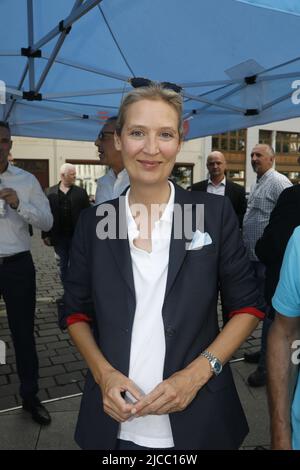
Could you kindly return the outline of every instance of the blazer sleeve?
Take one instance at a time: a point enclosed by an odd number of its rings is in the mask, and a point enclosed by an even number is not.
[[[64,330],[68,325],[68,318],[75,315],[81,315],[81,318],[88,318],[92,321],[94,316],[91,289],[91,243],[90,238],[94,232],[91,226],[91,220],[93,220],[93,212],[89,209],[83,211],[79,218],[72,241],[69,267],[64,287],[64,308],[59,317],[59,325]]]
[[[238,191],[238,195],[237,193],[238,199],[237,210],[237,214],[239,221],[239,225],[241,229],[243,224],[243,219],[246,211],[247,205],[246,195],[245,190],[242,186]]]
[[[265,305],[257,287],[257,282],[251,265],[245,250],[238,225],[237,219],[229,200],[224,198],[223,210],[221,228],[221,242],[219,258],[219,283],[224,305],[229,312],[239,311],[247,307],[250,307],[261,311]]]
[[[281,264],[287,244],[294,230],[300,223],[300,193],[295,195],[295,188],[288,188],[281,193],[276,205],[271,214],[269,222],[262,236],[258,241],[255,248],[255,252],[260,261],[267,266],[274,264]]]
[[[85,189],[83,189],[83,208],[87,208],[91,206],[91,205],[88,194],[87,193]]]

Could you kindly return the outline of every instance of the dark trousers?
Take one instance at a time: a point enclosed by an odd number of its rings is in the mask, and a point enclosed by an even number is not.
[[[0,291],[6,306],[9,327],[10,329],[15,350],[17,372],[21,383],[20,390],[20,394],[23,399],[30,399],[38,393],[38,359],[35,345],[34,332],[34,322],[36,295],[35,274],[35,270],[31,254],[28,252],[17,257],[0,264]]]
[[[263,324],[261,340],[261,351],[258,367],[261,371],[265,371],[266,369],[267,338],[269,330],[272,323],[272,318],[271,316],[273,308],[272,306],[268,305],[265,300],[265,305],[264,309],[265,317],[263,321]],[[258,287],[262,298],[265,298],[265,277],[266,269],[264,263],[252,261],[251,263],[254,269],[255,273],[258,283]]]
[[[66,237],[62,237],[56,245],[54,245],[54,251],[55,249],[57,263],[59,270],[62,284],[64,284],[69,263],[69,258],[72,239],[73,238]]]

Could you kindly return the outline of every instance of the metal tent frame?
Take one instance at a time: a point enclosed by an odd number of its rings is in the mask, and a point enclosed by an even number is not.
[[[110,68],[98,67],[96,63],[88,65],[82,61],[59,55],[64,49],[64,45],[68,36],[72,36],[74,25],[80,23],[91,12],[102,11],[100,4],[106,5],[113,19],[115,14],[114,6],[107,0],[75,0],[68,14],[38,40],[34,40],[35,23],[34,18],[34,0],[26,0],[27,18],[27,43],[18,50],[0,50],[0,67],[5,58],[25,59],[26,63],[14,84],[4,75],[7,84],[5,105],[0,106],[1,119],[10,121],[15,134],[60,137],[65,134],[63,128],[50,130],[46,125],[65,122],[77,122],[77,127],[70,133],[70,127],[66,127],[65,138],[74,138],[89,140],[99,124],[111,114],[115,114],[123,94],[131,89],[127,79],[136,76],[125,54],[118,45],[106,14],[101,26],[105,25],[114,43],[119,47],[119,59],[127,73],[119,73]],[[224,70],[219,80],[175,81],[183,88],[184,108],[184,118],[188,124],[187,138],[192,138],[213,133],[244,127],[300,115],[300,107],[289,105],[295,91],[292,80],[300,77],[299,67],[300,56],[276,62],[276,64],[266,68],[251,58],[236,64],[225,72],[228,78],[224,78]],[[60,90],[56,83],[49,92],[44,86],[54,67],[62,67],[69,72],[74,71],[82,73],[85,77],[94,77],[92,83],[96,82],[98,77],[104,79],[104,86],[74,89],[70,86],[68,91]],[[247,5],[261,2],[237,0],[226,0],[221,3],[238,15],[242,8],[256,10],[258,15],[263,11],[269,11],[269,15],[281,15],[286,30],[292,17],[300,26],[300,17],[276,11],[263,10],[255,5]],[[155,78],[159,75],[159,68],[156,63],[152,74],[144,73],[149,78]],[[81,121],[92,123],[91,127],[84,126],[82,132],[78,132]],[[197,5],[196,0],[191,0],[197,10],[205,12],[206,8]],[[209,126],[199,125],[203,118],[209,118]],[[265,93],[260,90],[272,87],[272,93]],[[148,9],[150,0],[140,0]],[[126,0],[117,0],[118,5],[126,5]],[[181,5],[181,0],[173,0],[177,6]],[[108,86],[117,82],[121,82],[121,86]],[[63,0],[62,3],[70,4],[70,0]],[[276,83],[280,85],[276,94]],[[278,113],[273,113],[273,109],[278,109]],[[169,4],[172,0],[164,0]]]

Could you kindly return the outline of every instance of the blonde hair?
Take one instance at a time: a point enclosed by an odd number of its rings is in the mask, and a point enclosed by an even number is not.
[[[118,115],[116,127],[116,132],[120,137],[126,118],[126,114],[129,107],[131,104],[144,100],[160,100],[168,104],[175,110],[178,117],[178,128],[179,138],[181,142],[183,139],[183,131],[182,108],[183,107],[182,100],[182,96],[178,93],[170,89],[164,88],[159,84],[154,83],[147,87],[142,87],[134,89],[127,94],[124,98],[121,104]]]

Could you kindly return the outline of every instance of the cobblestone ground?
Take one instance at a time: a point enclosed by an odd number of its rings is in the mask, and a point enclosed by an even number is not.
[[[44,246],[37,231],[32,239],[32,251],[37,273],[37,303],[35,329],[37,347],[40,367],[40,389],[39,396],[41,400],[45,400],[80,393],[83,389],[84,377],[86,373],[85,364],[66,333],[61,332],[57,325],[57,312],[55,300],[63,294],[57,270],[53,249]],[[14,352],[8,327],[4,304],[0,301],[0,339],[6,343],[7,349],[6,365],[0,365],[0,410],[8,409],[20,405],[20,399],[18,394],[19,382],[16,372]],[[260,344],[261,326],[259,326],[235,355],[235,359],[242,357],[245,350],[258,348]]]

